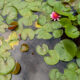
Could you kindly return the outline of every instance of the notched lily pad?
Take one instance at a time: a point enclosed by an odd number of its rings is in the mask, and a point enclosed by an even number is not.
[[[39,44],[36,48],[36,51],[38,54],[43,56],[47,54],[48,50],[48,46],[46,44],[42,44],[42,47],[39,46]]]
[[[48,51],[49,55],[50,56],[45,56],[44,59],[45,63],[49,65],[54,65],[58,63],[59,61],[59,54],[54,50],[50,50]]]
[[[35,32],[31,29],[29,28],[25,29],[24,29],[21,34],[21,38],[24,40],[28,39],[26,38],[29,37],[31,41],[33,39],[34,39]]]
[[[54,48],[56,50],[60,57],[60,60],[65,61],[71,61],[75,56],[77,51],[77,47],[75,43],[72,41],[68,39],[65,39],[61,41],[57,44],[56,45]]]
[[[78,38],[79,37],[79,33],[78,29],[74,26],[70,26],[66,28],[65,31],[66,35],[71,38]]]

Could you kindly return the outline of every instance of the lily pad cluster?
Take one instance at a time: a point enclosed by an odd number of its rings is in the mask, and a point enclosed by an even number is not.
[[[14,59],[11,57],[11,53],[8,50],[12,49],[14,46],[19,44],[19,36],[17,35],[21,35],[22,40],[26,40],[28,37],[31,41],[32,40],[36,37],[38,39],[51,39],[52,37],[56,38],[60,38],[64,33],[70,38],[74,39],[80,37],[80,27],[79,29],[80,23],[80,1],[78,0],[45,0],[47,1],[41,0],[0,0],[0,33],[3,33],[8,30],[11,30],[11,35],[10,33],[9,39],[5,40],[1,38],[0,53],[0,80],[10,80],[11,78],[11,73],[18,73],[20,69],[20,64],[16,64]],[[70,61],[76,57],[77,59],[76,61],[79,67],[80,67],[80,49],[73,41],[68,39],[63,39],[65,40],[62,40],[58,43],[55,46],[51,51],[46,44],[42,44],[42,46],[38,45],[36,49],[36,52],[40,55],[44,57],[44,61],[49,65],[54,65],[58,63],[59,61],[59,60],[67,62]],[[80,77],[80,71],[75,63],[72,63],[68,65],[67,69],[64,70],[64,74],[61,73],[56,69],[51,70],[50,75],[50,80],[69,80],[73,79],[74,80],[78,80]],[[52,12],[56,12],[59,16],[60,14],[59,20],[53,21],[50,16]],[[14,69],[16,65],[16,69],[14,71]],[[35,28],[31,28],[35,26]],[[15,24],[14,22],[15,20]]]
[[[1,36],[0,41],[1,39],[0,52],[0,80],[11,80],[12,75],[11,77],[12,74],[10,73],[14,70],[15,66],[15,60],[14,60],[12,56],[11,58],[11,53],[8,51],[12,48],[11,47],[8,42],[6,42]]]
[[[72,62],[68,64],[67,63],[67,67],[68,68],[64,69],[64,73],[62,73],[57,69],[52,69],[49,73],[50,80],[79,80],[80,78],[80,70],[76,63]]]
[[[63,39],[65,40],[62,40],[58,43],[57,43],[53,49],[54,50],[50,50],[46,44],[42,44],[42,47],[38,45],[36,49],[36,52],[40,55],[44,57],[44,61],[49,65],[54,65],[58,63],[59,61],[59,60],[67,62],[70,61],[75,57],[78,57],[75,55],[79,55],[79,53],[77,51],[77,47],[75,43],[71,40],[67,39]],[[50,56],[45,55],[47,54]]]

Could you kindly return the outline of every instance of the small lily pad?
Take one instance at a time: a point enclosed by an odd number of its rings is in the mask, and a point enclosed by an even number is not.
[[[48,46],[46,44],[42,44],[42,47],[39,46],[39,44],[36,48],[36,51],[38,54],[43,56],[47,54],[48,50]]]
[[[44,59],[45,63],[49,65],[54,65],[58,63],[59,61],[59,54],[54,50],[49,50],[48,52],[50,56],[45,56]]]
[[[35,34],[33,30],[29,28],[25,29],[24,28],[21,34],[21,38],[24,40],[28,39],[26,38],[29,37],[31,41],[33,38],[34,40],[34,36]]]

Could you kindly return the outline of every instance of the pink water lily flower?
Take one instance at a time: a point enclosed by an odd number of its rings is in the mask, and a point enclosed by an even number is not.
[[[56,21],[57,19],[58,21],[61,16],[55,12],[51,12],[53,13],[49,16],[53,19],[52,20]]]

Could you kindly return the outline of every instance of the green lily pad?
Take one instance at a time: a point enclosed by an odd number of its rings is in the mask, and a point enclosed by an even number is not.
[[[80,24],[80,13],[77,17],[78,21],[79,26]]]
[[[6,0],[0,0],[0,9],[2,9],[4,4],[4,1]]]
[[[47,2],[50,6],[54,6],[54,2],[57,0],[47,0]]]
[[[31,41],[33,38],[34,40],[34,36],[35,34],[33,30],[29,28],[25,29],[24,28],[21,34],[21,38],[24,40],[28,39],[26,38],[29,37]]]
[[[36,33],[38,33],[37,36],[38,39],[51,39],[52,37],[53,36],[49,33],[43,30],[40,30]]]
[[[29,10],[26,6],[25,8],[19,10],[20,15],[23,16],[32,16],[32,12],[30,10],[30,8]]]
[[[36,51],[38,54],[43,56],[47,54],[48,50],[48,46],[46,44],[42,44],[42,47],[39,46],[39,44],[36,48]]]
[[[51,23],[53,29],[57,29],[62,28],[62,26],[60,22],[56,21]]]
[[[50,15],[51,14],[53,10],[52,7],[51,7],[45,2],[43,3],[42,3],[41,7],[41,11],[46,14]]]
[[[67,68],[73,70],[77,70],[78,68],[77,64],[73,62],[71,62],[67,64]]]
[[[53,37],[56,38],[60,38],[63,34],[63,30],[54,30],[53,33]]]
[[[7,74],[9,75],[0,75],[0,80],[11,80],[12,77],[11,74]]]
[[[79,58],[80,58],[80,47],[78,47],[77,50],[76,57]]]
[[[65,69],[64,72],[64,74],[67,80],[77,80],[78,78],[78,77],[75,71],[69,69]]]
[[[72,25],[71,21],[67,18],[62,18],[61,17],[60,22],[63,26],[64,28],[72,26]],[[66,24],[67,23],[69,24]]]
[[[4,33],[6,28],[8,28],[8,25],[2,22],[0,22],[0,32],[3,33]]]
[[[42,31],[43,30],[47,32],[53,32],[52,24],[51,23],[47,23],[42,27]]]
[[[6,63],[3,58],[0,57],[0,74],[5,75],[11,72],[11,70],[12,72],[15,66],[15,62],[13,58],[12,57],[8,57],[6,61]],[[3,68],[3,66],[4,66],[4,67]]]
[[[80,58],[76,59],[76,61],[79,67],[80,67]]]
[[[41,1],[33,1],[35,2],[28,3],[28,8],[33,11],[40,11],[41,9]]]
[[[61,41],[57,44],[56,45],[54,48],[56,50],[60,57],[60,60],[65,61],[71,61],[75,56],[77,51],[77,47],[75,43],[72,41],[68,39],[65,39]]]
[[[14,19],[18,18],[17,17],[17,10],[13,7],[5,6],[3,10],[2,15],[4,16],[8,15],[7,16],[6,20],[9,25],[13,20]]]
[[[38,17],[38,22],[40,25],[44,25],[46,22],[46,17],[42,15],[40,15],[39,19]]]
[[[59,54],[54,50],[49,50],[48,52],[50,56],[45,56],[44,59],[45,63],[49,65],[54,65],[58,63],[59,61]]]
[[[70,26],[66,28],[65,27],[65,32],[68,37],[73,38],[78,38],[79,37],[79,33],[78,29],[74,26]]]
[[[5,20],[3,18],[1,15],[0,17],[0,22]]]
[[[49,76],[50,80],[60,80],[61,75],[63,75],[57,70],[59,69],[52,69],[51,71],[50,69]]]

